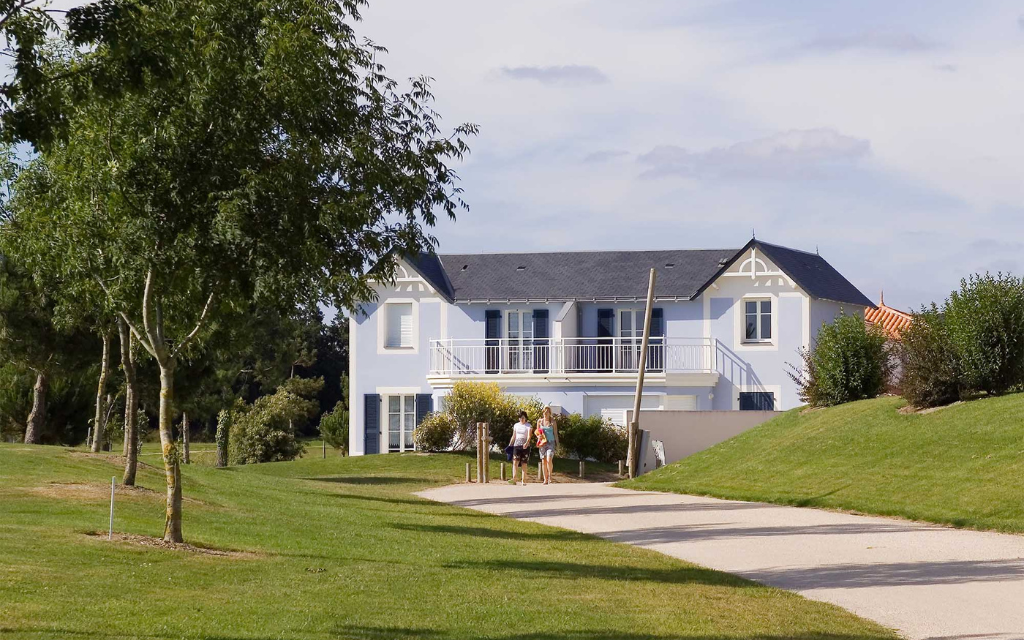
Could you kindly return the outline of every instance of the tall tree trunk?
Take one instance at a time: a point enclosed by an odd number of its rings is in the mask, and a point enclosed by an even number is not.
[[[183,460],[184,464],[190,464],[190,426],[187,412],[183,412],[182,427]]]
[[[132,338],[129,326],[121,319],[118,324],[121,347],[122,366],[124,370],[126,383],[125,418],[124,425],[125,431],[124,444],[125,466],[123,477],[123,485],[134,486],[137,471],[138,441],[138,397],[136,393],[136,372],[134,355],[132,349]]]
[[[161,384],[159,412],[159,428],[167,487],[167,495],[164,540],[168,542],[183,542],[181,517],[182,513],[182,498],[179,456],[173,436],[173,391],[174,359],[166,357],[160,363],[160,380]]]
[[[96,401],[96,406],[91,450],[95,453],[101,450],[104,438],[106,409],[105,394],[109,372],[109,367],[111,340],[111,333],[108,329],[102,332],[102,356]]]
[[[47,375],[43,372],[37,370],[36,381],[33,390],[33,403],[31,411],[27,419],[27,423],[24,442],[27,444],[39,444],[45,421],[46,409],[46,398],[48,390],[49,382]]]

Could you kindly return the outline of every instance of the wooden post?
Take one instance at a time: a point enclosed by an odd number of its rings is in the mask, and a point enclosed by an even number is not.
[[[477,435],[477,483],[483,483],[483,459],[482,455],[483,451],[483,423],[476,423]]]
[[[624,461],[619,459],[618,464],[618,477],[622,477],[624,473]]]
[[[111,484],[111,489],[110,512],[109,519],[108,540],[112,540],[112,533],[114,513],[114,504],[115,484],[116,480],[115,477],[112,477]]]
[[[500,480],[504,482],[506,479],[505,466],[505,462],[501,462],[500,465]]]
[[[491,444],[492,440],[489,433],[489,423],[483,423],[483,435],[484,445],[482,454],[483,456],[484,476],[484,483],[489,483],[489,456],[491,448]]]
[[[326,440],[324,439],[322,440],[323,446],[323,459],[326,459]]]
[[[581,479],[585,478],[585,462],[584,460],[580,460],[579,465],[579,476]]]
[[[538,461],[538,480],[542,482],[543,480],[543,459],[542,459]]]
[[[650,271],[648,292],[646,305],[644,329],[640,354],[636,389],[632,419],[628,427],[628,448],[627,463],[629,478],[635,477],[638,463],[638,449],[637,434],[639,427],[639,418],[650,333],[651,318],[654,299],[654,291],[656,279],[656,272],[653,267]]]
[[[471,482],[471,476],[470,463],[466,462],[466,481],[467,483]]]
[[[91,447],[92,427],[89,427],[87,431],[87,437],[85,445],[87,449]]]

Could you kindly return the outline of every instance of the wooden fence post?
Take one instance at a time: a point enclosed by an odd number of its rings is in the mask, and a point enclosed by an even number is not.
[[[619,459],[618,464],[618,476],[621,477],[624,475],[624,461]]]
[[[501,462],[500,465],[500,480],[504,482],[506,479],[505,466],[505,462]]]
[[[483,443],[484,445],[482,455],[483,455],[484,483],[489,483],[489,456],[492,440],[489,431],[489,423],[483,423]]]
[[[538,479],[539,481],[543,481],[543,457],[542,459],[538,461]]]
[[[580,460],[579,465],[579,476],[582,480],[585,476],[585,462],[584,460]]]
[[[471,482],[471,478],[470,463],[466,462],[466,481],[467,483]]]

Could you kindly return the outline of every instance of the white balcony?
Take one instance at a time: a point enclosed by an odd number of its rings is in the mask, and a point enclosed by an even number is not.
[[[556,382],[609,382],[626,383],[635,379],[640,360],[641,342],[639,338],[586,338],[576,338],[511,340],[507,339],[447,339],[430,341],[430,380],[439,386],[462,379],[494,379],[506,384],[510,382],[528,383],[544,380]],[[715,340],[708,338],[651,338],[647,352],[646,375],[653,382],[672,382],[678,384],[713,385],[717,380],[717,346]]]

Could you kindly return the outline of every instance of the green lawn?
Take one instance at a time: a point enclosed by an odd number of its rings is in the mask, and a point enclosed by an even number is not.
[[[468,457],[452,455],[398,455],[304,460],[221,470],[194,464],[184,469],[186,539],[196,545],[252,552],[240,557],[223,557],[116,542],[85,535],[106,528],[110,477],[121,473],[112,458],[59,448],[0,444],[0,638],[208,638],[212,640],[291,638],[571,640],[693,638],[784,638],[842,640],[895,637],[888,632],[839,609],[650,552],[559,529],[497,517],[421,500],[412,492],[459,479]],[[115,530],[153,536],[162,533],[161,473],[148,466],[140,470],[140,485],[153,490],[118,493]]]
[[[903,401],[894,397],[869,400],[821,410],[794,410],[703,452],[621,485],[629,488],[678,492],[734,499],[830,508],[901,517],[972,528],[1024,533],[1024,393],[957,404],[926,414],[899,414]]]

